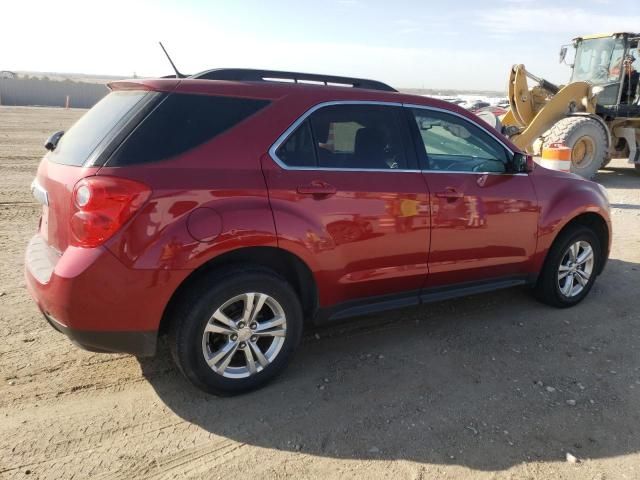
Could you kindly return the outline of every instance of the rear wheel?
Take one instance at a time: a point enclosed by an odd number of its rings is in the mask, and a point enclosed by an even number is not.
[[[600,123],[592,118],[579,116],[563,118],[554,125],[545,139],[544,146],[554,143],[560,143],[571,148],[571,172],[590,179],[597,173],[598,169],[607,164],[609,159],[607,133]]]
[[[583,226],[574,226],[561,233],[554,243],[549,252],[536,286],[535,292],[538,299],[547,304],[562,308],[573,306],[584,299],[592,287],[600,267],[601,255],[601,248],[599,240],[592,230]]]
[[[293,351],[300,341],[302,330],[302,310],[294,290],[285,280],[270,271],[257,268],[235,268],[206,277],[183,300],[174,313],[170,337],[170,345],[175,362],[184,375],[197,387],[207,392],[223,395],[232,395],[255,389],[265,384],[285,368]]]

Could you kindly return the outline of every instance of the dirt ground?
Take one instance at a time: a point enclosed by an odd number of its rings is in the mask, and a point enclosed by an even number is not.
[[[587,300],[575,308],[560,311],[537,303],[525,289],[514,289],[398,311],[308,333],[288,370],[266,389],[236,398],[218,398],[198,392],[177,373],[163,345],[157,358],[140,361],[131,356],[95,354],[80,350],[46,324],[27,294],[22,275],[24,247],[36,228],[39,211],[28,190],[49,133],[67,127],[84,112],[75,110],[0,107],[0,470],[1,478],[224,478],[252,474],[260,478],[468,478],[603,479],[640,478],[640,175],[620,159],[596,178],[610,190],[615,231],[611,259]],[[576,464],[565,459],[568,452],[579,460]]]

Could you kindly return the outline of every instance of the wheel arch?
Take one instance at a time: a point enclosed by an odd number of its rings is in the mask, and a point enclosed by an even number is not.
[[[599,264],[599,269],[596,273],[599,275],[603,270],[607,260],[610,246],[610,234],[607,222],[603,216],[598,213],[589,211],[590,212],[583,212],[575,216],[565,223],[563,227],[557,231],[554,237],[546,251],[544,257],[541,267],[546,263],[549,253],[561,234],[576,226],[584,226],[593,230],[600,242],[601,250],[601,256]]]
[[[281,276],[290,283],[300,298],[305,319],[311,319],[318,307],[318,292],[315,278],[311,270],[305,262],[296,255],[286,250],[276,247],[259,246],[255,247],[246,247],[230,251],[215,257],[206,262],[194,271],[177,287],[166,306],[158,330],[159,334],[167,333],[174,308],[184,297],[189,288],[199,282],[213,270],[237,266],[257,266],[269,269]]]

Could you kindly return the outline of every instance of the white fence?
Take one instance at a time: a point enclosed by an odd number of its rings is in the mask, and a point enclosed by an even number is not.
[[[0,105],[19,106],[51,106],[79,108],[90,108],[109,92],[106,85],[97,83],[75,82],[70,80],[58,81],[45,78],[0,78]]]

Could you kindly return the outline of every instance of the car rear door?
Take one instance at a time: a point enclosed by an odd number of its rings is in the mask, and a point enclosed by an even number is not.
[[[274,145],[262,161],[280,246],[298,255],[311,267],[317,280],[321,307],[366,297],[402,295],[411,303],[417,303],[418,295],[426,279],[429,242],[428,192],[425,181],[419,170],[406,119],[399,105],[356,102],[342,102],[317,106],[293,124]]]
[[[527,174],[510,172],[510,163],[513,153],[494,135],[482,126],[457,113],[431,108],[412,108],[408,110],[424,175],[430,190],[430,201],[432,229],[427,287],[437,287],[462,283],[507,279],[522,279],[529,273],[530,263],[535,252],[538,220],[538,206],[533,184]]]

